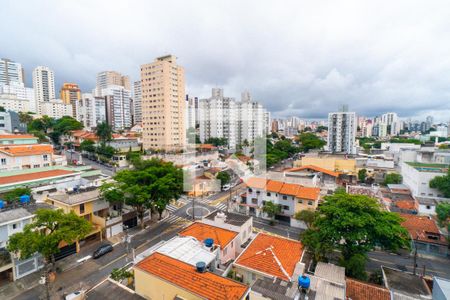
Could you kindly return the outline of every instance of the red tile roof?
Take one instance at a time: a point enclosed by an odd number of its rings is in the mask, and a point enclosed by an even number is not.
[[[64,170],[49,170],[47,171],[43,171],[31,173],[22,174],[9,176],[0,177],[0,185],[5,184],[9,184],[29,181],[41,179],[44,179],[52,177],[57,177],[76,173],[74,171]]]
[[[179,235],[184,236],[190,236],[195,238],[200,241],[203,241],[208,238],[212,238],[214,240],[214,244],[219,245],[223,250],[239,233],[232,231],[228,230],[214,226],[201,223],[195,222],[180,232]]]
[[[300,242],[280,237],[259,233],[255,238],[237,259],[235,263],[241,266],[261,272],[286,280],[290,280],[293,275],[294,270],[297,264],[300,260],[303,252],[303,246]]]
[[[217,300],[237,300],[242,299],[246,296],[248,289],[246,285],[210,272],[199,273],[193,266],[162,254],[155,252],[137,264],[136,268],[158,277],[172,284],[180,287],[204,299]]]
[[[400,224],[407,229],[410,234],[412,239],[420,241],[425,242],[440,244],[446,245],[447,243],[446,239],[440,232],[434,220],[426,216],[422,216],[407,214],[399,214],[405,220]],[[439,237],[436,239],[430,238],[430,234],[432,236]]]
[[[285,183],[281,181],[271,180],[266,179],[262,178],[252,177],[245,182],[248,187],[258,189],[262,189],[271,192],[294,196],[298,198],[312,200],[318,200],[320,195],[320,188],[307,187],[297,184]]]
[[[338,177],[340,173],[329,170],[313,165],[307,165],[305,166],[293,168],[286,170],[288,172],[295,172],[305,170],[315,170],[313,171],[324,173],[334,177]]]
[[[27,134],[0,134],[0,139],[38,139],[35,136]]]
[[[359,281],[353,279],[347,278],[346,281],[346,293],[347,299],[352,300],[390,300],[391,298],[390,291],[384,287]]]
[[[28,156],[33,155],[52,154],[53,152],[53,146],[48,144],[32,144],[28,145],[16,145],[4,146],[0,146],[0,152],[6,153],[7,155],[14,156]]]
[[[415,201],[401,200],[397,201],[396,200],[395,204],[398,208],[406,210],[417,210],[417,206]]]

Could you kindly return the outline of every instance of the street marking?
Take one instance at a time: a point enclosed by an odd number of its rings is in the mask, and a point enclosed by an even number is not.
[[[125,254],[122,255],[111,261],[107,264],[100,267],[99,266],[99,270],[101,270],[116,262],[121,259],[127,256],[126,252]]]
[[[77,260],[78,263],[80,263],[88,260],[93,257],[90,255],[88,255],[82,258]]]

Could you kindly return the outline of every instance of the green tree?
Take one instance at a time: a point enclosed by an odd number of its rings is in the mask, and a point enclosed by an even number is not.
[[[222,187],[227,184],[230,183],[231,177],[229,173],[224,171],[222,171],[217,174],[216,179],[220,180],[221,184],[221,188]]]
[[[107,158],[107,159],[111,159],[112,157],[116,152],[116,150],[111,146],[107,145],[103,143],[99,145],[101,146],[96,147],[96,150],[98,154]]]
[[[114,268],[111,273],[111,278],[116,281],[120,282],[120,281],[128,278],[133,277],[133,273],[123,268]]]
[[[205,144],[211,144],[217,147],[218,146],[224,146],[228,145],[228,140],[226,138],[222,137],[223,138],[215,137],[210,137],[209,139],[205,140]]]
[[[396,173],[390,173],[386,175],[383,183],[385,184],[383,185],[394,184],[398,184],[402,183],[402,176],[400,174]]]
[[[83,151],[90,153],[95,153],[96,149],[95,144],[95,142],[91,140],[83,140],[80,144],[80,150]]]
[[[300,146],[302,151],[307,152],[312,149],[321,149],[327,143],[321,139],[314,134],[315,133],[307,132],[303,132],[298,136],[298,140],[301,146]]]
[[[449,221],[450,217],[450,203],[442,202],[440,202],[436,207],[436,212],[440,226],[445,226],[445,224],[450,223]]]
[[[447,174],[448,175],[441,176],[437,176],[432,179],[429,184],[430,187],[433,188],[437,189],[444,194],[444,197],[449,198],[450,198],[450,167]]]
[[[20,187],[18,188],[16,188],[6,193],[3,198],[9,203],[16,202],[18,202],[20,198],[20,196],[25,195],[31,196],[31,190],[30,188],[22,187],[24,188]]]
[[[101,193],[107,201],[123,203],[133,207],[136,211],[140,220],[142,228],[144,228],[144,214],[147,209],[156,210],[159,214],[160,218],[167,205],[174,199],[178,199],[183,190],[183,174],[181,169],[176,167],[171,163],[156,159],[143,161],[132,170],[123,170],[118,172],[114,177],[115,183],[105,183],[101,188]]]
[[[25,123],[27,125],[33,121],[33,117],[30,112],[19,112],[19,120],[21,123]]]
[[[5,112],[6,111],[4,107],[2,106],[0,106],[0,112]]]
[[[111,126],[106,122],[101,122],[103,123],[98,124],[96,128],[96,134],[102,144],[107,144],[105,143],[112,140],[112,135],[113,131]]]
[[[44,133],[44,134],[48,134],[50,129],[52,129],[55,123],[55,119],[49,117],[45,115],[43,117],[32,120],[28,125],[28,130],[29,132],[34,131],[40,131]]]
[[[365,181],[367,174],[367,170],[365,169],[360,169],[358,172],[358,180],[361,182],[365,182]]]
[[[403,248],[409,248],[409,236],[407,231],[401,225],[402,220],[398,214],[393,213],[382,210],[376,199],[371,198],[363,195],[354,195],[343,193],[337,193],[325,197],[325,201],[319,208],[318,214],[311,227],[302,234],[302,242],[312,250],[316,260],[326,260],[332,250],[339,250],[341,254],[341,264],[347,266],[347,275],[351,274],[360,278],[365,279],[360,275],[361,259],[361,255],[366,257],[367,252],[372,251],[376,246],[393,251]]]
[[[62,210],[40,209],[35,212],[34,220],[25,226],[23,232],[13,234],[9,239],[7,249],[11,252],[17,254],[22,260],[31,257],[36,253],[40,253],[44,259],[44,273],[47,279],[46,281],[48,285],[48,279],[49,265],[54,273],[55,269],[55,255],[60,252],[59,244],[63,242],[71,244],[85,237],[92,230],[92,225],[84,218],[78,216],[73,212],[65,214]],[[49,299],[48,289],[47,285],[47,299]]]
[[[264,213],[266,213],[269,218],[271,218],[271,222],[273,223],[276,215],[280,214],[281,212],[281,205],[277,204],[275,204],[271,201],[266,201],[264,204],[263,209],[262,209]]]
[[[302,221],[306,224],[308,228],[310,228],[315,220],[317,216],[317,214],[315,211],[309,210],[302,210],[298,212],[294,215],[295,220],[296,219]]]

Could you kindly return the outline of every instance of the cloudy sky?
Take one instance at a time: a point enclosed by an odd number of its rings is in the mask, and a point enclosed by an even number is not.
[[[31,1],[3,0],[0,11],[0,55],[22,63],[27,73],[27,83],[31,82],[31,70],[38,65],[50,66],[55,72],[57,89],[65,82],[77,82],[85,92],[94,87],[96,73],[105,70],[114,70],[130,75],[133,80],[139,79],[139,65],[153,61],[155,57],[171,53],[177,56],[179,63],[186,68],[187,94],[207,98],[212,87],[223,87],[227,96],[240,97],[240,91],[248,90],[277,117],[296,116],[307,118],[322,118],[342,104],[347,104],[360,115],[371,116],[394,110],[402,117],[422,118],[432,114],[437,120],[450,121],[450,3],[446,1],[276,1],[113,1]]]

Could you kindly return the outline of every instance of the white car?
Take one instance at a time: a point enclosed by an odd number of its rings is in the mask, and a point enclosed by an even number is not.
[[[230,184],[226,184],[222,187],[222,191],[226,191],[230,189],[231,188]]]

